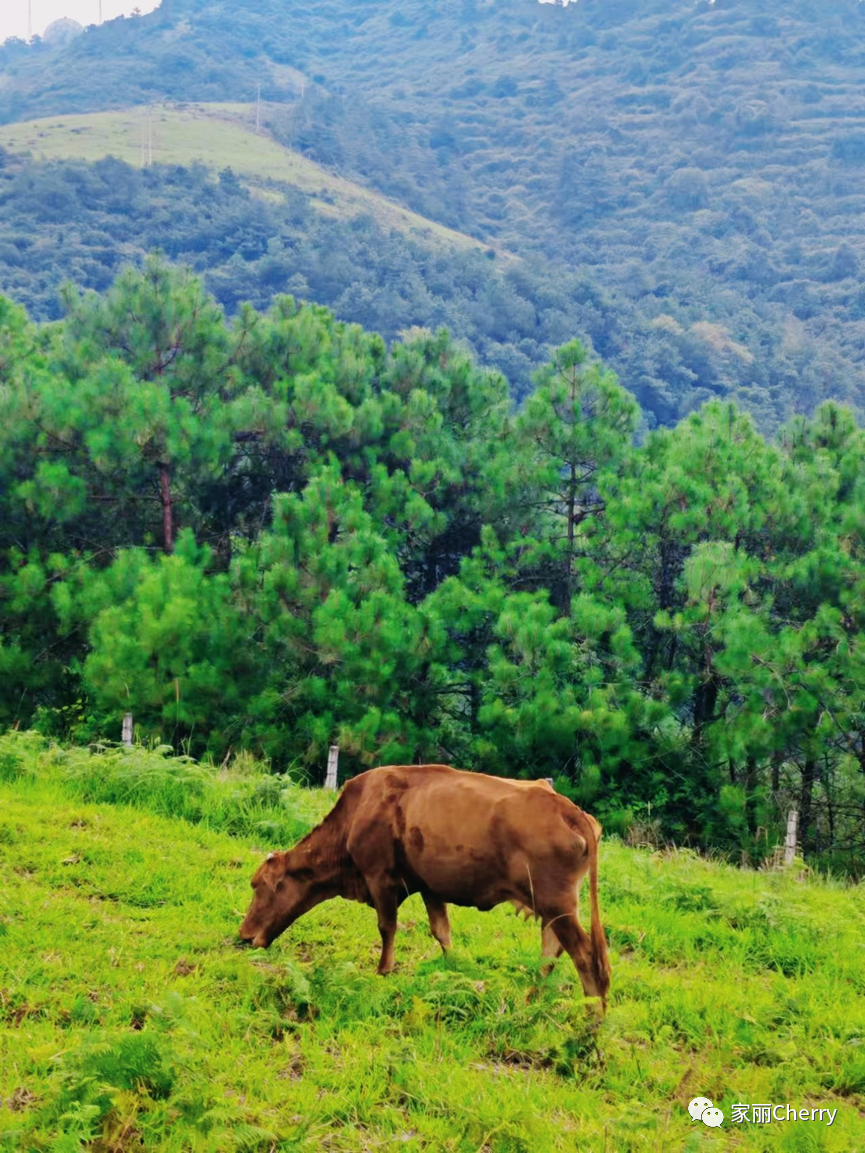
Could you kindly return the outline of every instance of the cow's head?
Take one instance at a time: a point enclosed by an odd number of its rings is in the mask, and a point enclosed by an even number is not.
[[[266,948],[299,917],[312,906],[313,874],[311,869],[294,867],[290,852],[271,852],[252,877],[253,898],[239,932],[240,938],[256,947]]]

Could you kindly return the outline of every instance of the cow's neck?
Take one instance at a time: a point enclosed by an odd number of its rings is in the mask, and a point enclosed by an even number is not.
[[[332,821],[327,818],[290,851],[288,864],[291,869],[310,869],[311,896],[314,905],[337,895],[354,900],[366,901],[369,895],[366,886],[347,849],[347,835],[342,822]]]

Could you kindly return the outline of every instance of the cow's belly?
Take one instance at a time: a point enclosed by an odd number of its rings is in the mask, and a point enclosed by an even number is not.
[[[486,911],[501,903],[516,898],[522,899],[522,894],[515,892],[512,884],[495,862],[464,862],[461,867],[454,867],[455,863],[428,861],[415,861],[410,871],[412,887],[432,895],[449,904],[476,908],[482,911]]]
[[[496,816],[495,807],[466,804],[465,798],[441,787],[422,797],[410,795],[404,803],[404,825],[401,831],[401,853],[407,872],[417,878],[423,887],[447,903],[487,910],[514,897],[525,899],[514,887],[520,888],[515,872],[529,876],[526,854],[502,819]]]

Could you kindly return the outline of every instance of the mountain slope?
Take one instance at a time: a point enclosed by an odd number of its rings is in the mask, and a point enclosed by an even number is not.
[[[324,170],[321,166],[255,131],[255,109],[252,105],[206,104],[178,107],[160,106],[81,115],[59,116],[0,127],[0,147],[16,153],[29,153],[41,159],[97,161],[110,156],[129,164],[201,164],[215,170],[230,168],[239,176],[250,179],[258,186],[274,183],[291,186],[313,197],[313,207],[343,220],[365,212],[385,228],[392,228],[423,240],[443,242],[462,248],[486,249],[480,242],[422,217],[368,189]]]
[[[532,373],[549,358],[550,349],[605,314],[603,299],[578,277],[502,253],[404,209],[372,191],[342,179],[251,130],[249,109],[220,105],[59,117],[0,128],[0,291],[25,305],[34,319],[53,320],[62,316],[61,286],[71,280],[80,289],[105,290],[125,263],[139,264],[153,251],[194,269],[230,314],[245,300],[264,310],[280,292],[329,305],[341,319],[357,322],[393,340],[406,329],[444,327],[468,341],[478,359],[505,372],[517,397],[530,389]],[[29,152],[5,151],[4,143]]]
[[[865,291],[859,271],[865,256],[861,178],[865,155],[865,102],[859,81],[865,54],[865,5],[841,0],[829,10],[811,0],[767,0],[757,13],[747,0],[692,4],[670,0],[586,0],[564,7],[527,0],[368,0],[362,5],[333,0],[312,7],[295,0],[171,0],[150,16],[92,28],[65,49],[8,45],[0,57],[0,119],[112,107],[156,99],[249,101],[260,84],[269,128],[280,140],[308,156],[444,224],[522,254],[534,252],[561,268],[579,269],[613,305],[582,330],[658,421],[672,421],[711,395],[730,395],[751,409],[766,429],[831,395],[861,406],[865,400]]]

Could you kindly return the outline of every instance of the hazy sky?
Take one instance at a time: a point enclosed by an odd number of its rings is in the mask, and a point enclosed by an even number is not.
[[[69,17],[84,25],[99,22],[99,0],[29,0],[32,7],[32,32],[41,36],[48,24],[61,17]],[[28,25],[28,0],[0,0],[0,42],[13,35],[26,40]],[[107,20],[130,14],[133,8],[138,7],[142,13],[148,13],[160,5],[158,0],[102,0],[102,19]],[[553,0],[540,0],[545,3]]]
[[[84,25],[99,22],[99,0],[30,0],[33,33],[41,35],[48,24],[61,17],[69,17]],[[26,40],[28,24],[28,0],[0,0],[0,42],[13,35]],[[109,20],[121,15],[127,15],[137,6],[144,14],[158,7],[159,0],[102,0],[102,19]]]

